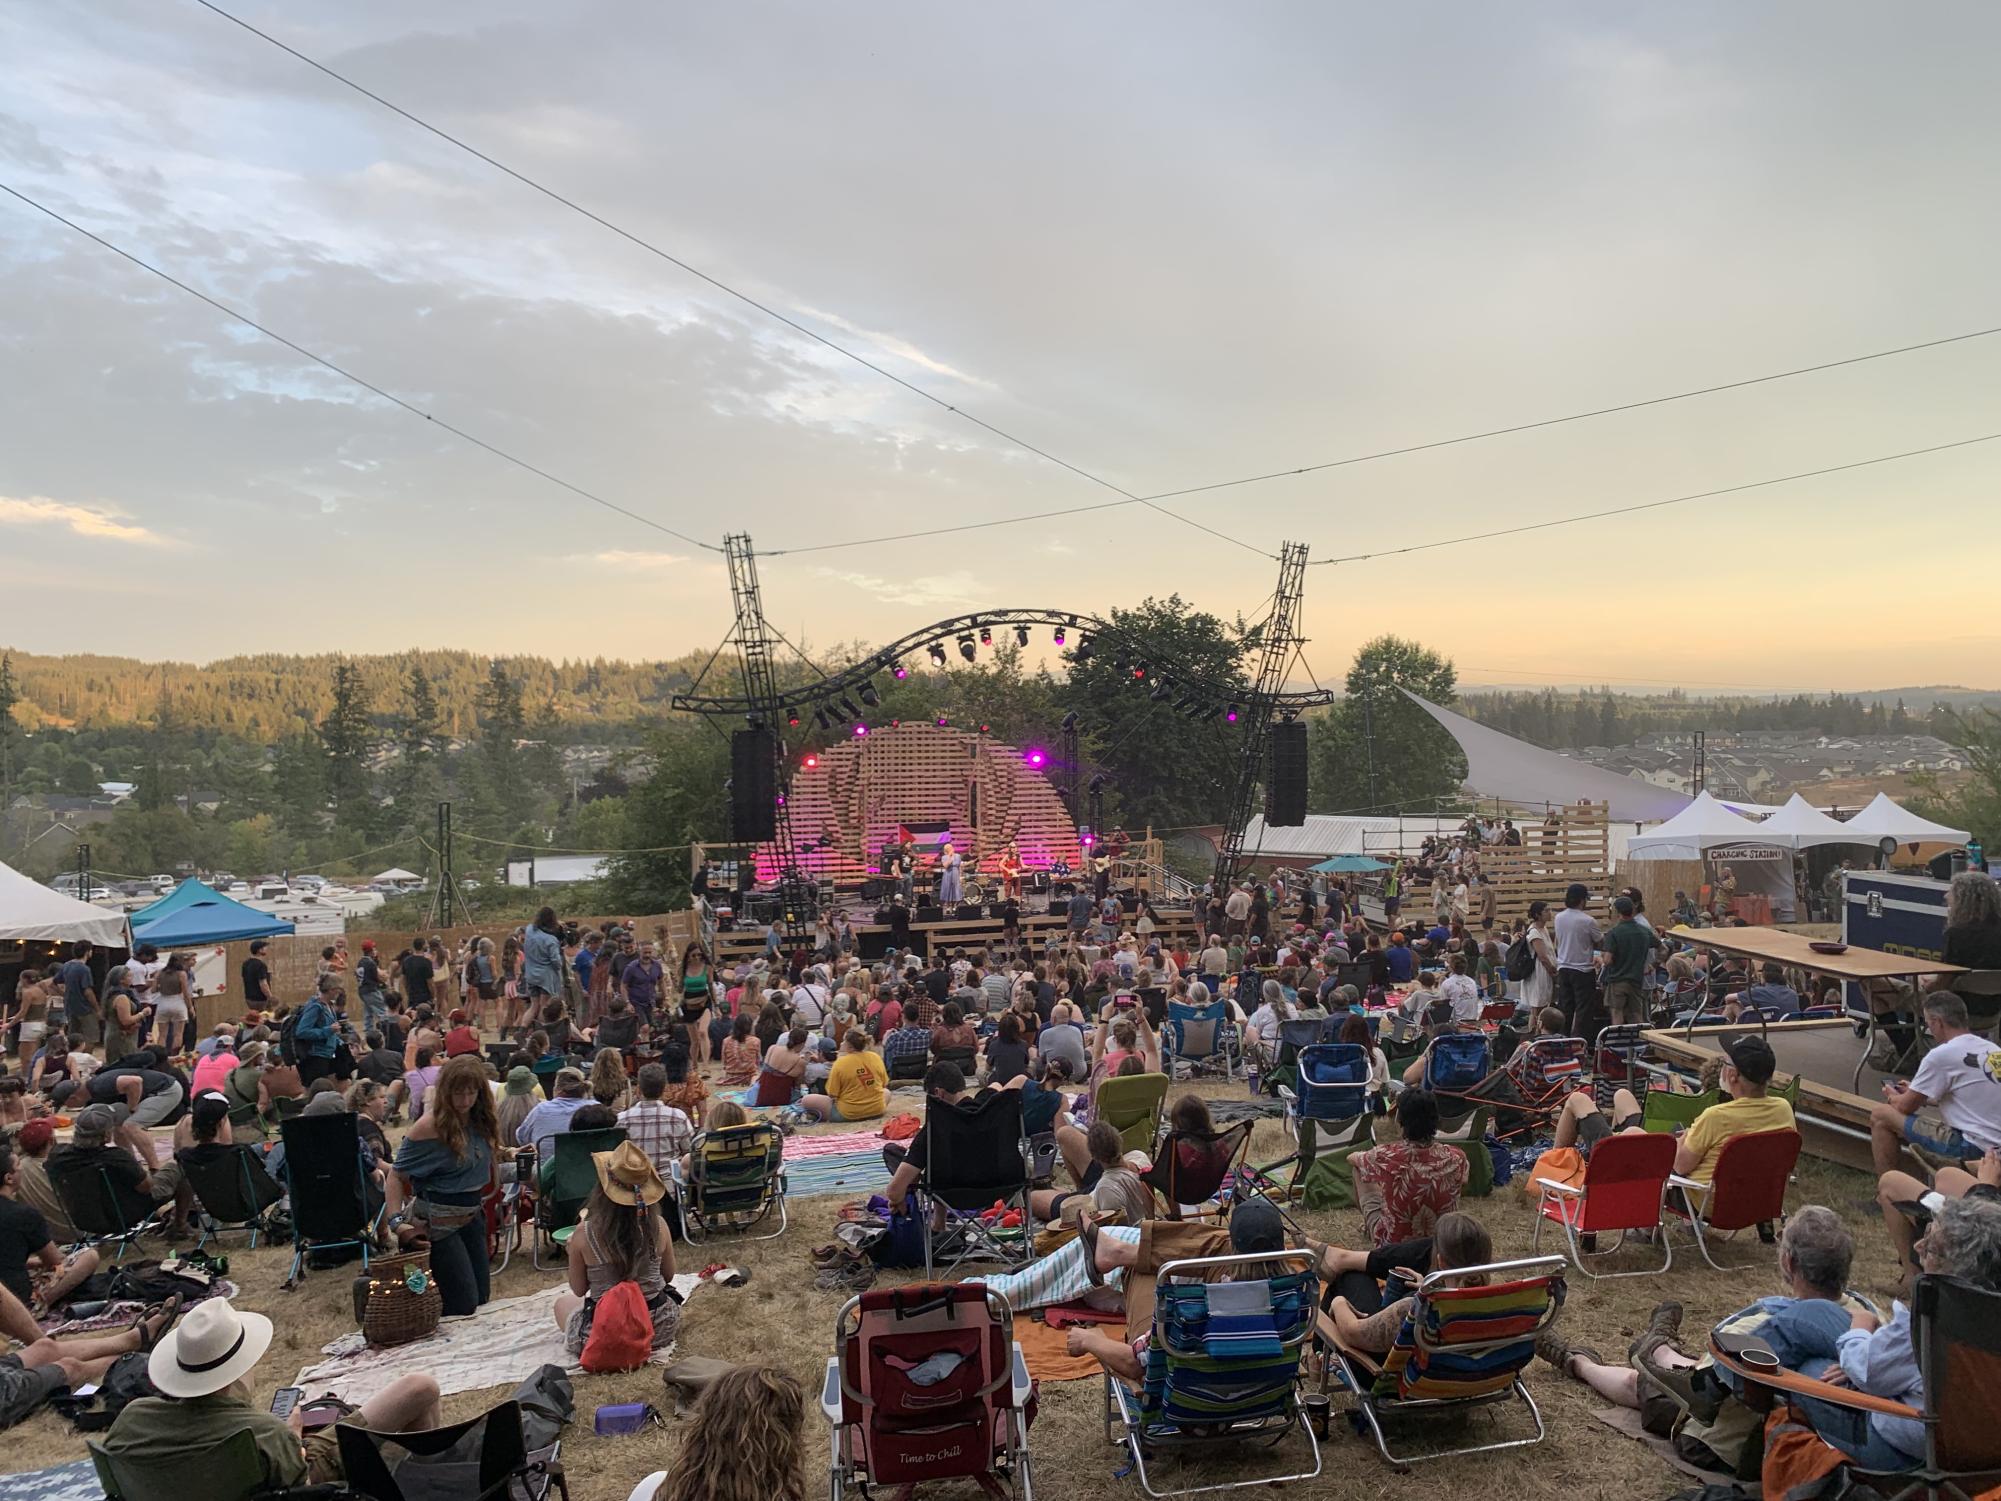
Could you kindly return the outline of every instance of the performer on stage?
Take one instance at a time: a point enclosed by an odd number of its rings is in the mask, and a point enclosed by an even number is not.
[[[1095,894],[1101,903],[1109,893],[1112,866],[1113,861],[1110,855],[1101,848],[1094,852],[1090,860],[1090,867],[1093,874]]]
[[[1015,841],[1009,840],[998,858],[998,866],[1004,899],[1019,901],[1021,893],[1021,879],[1024,868]]]
[[[942,847],[938,861],[937,899],[940,906],[948,907],[958,904],[962,898],[962,862],[953,845],[948,841]]]
[[[915,898],[913,874],[909,854],[901,844],[891,844],[884,848],[884,875],[896,883],[896,888],[905,905],[914,905]]]

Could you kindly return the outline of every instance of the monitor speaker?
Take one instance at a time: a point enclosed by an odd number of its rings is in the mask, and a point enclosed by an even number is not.
[[[735,730],[731,737],[732,782],[731,809],[733,836],[738,842],[757,843],[775,839],[776,785],[776,749],[770,730],[756,728]]]
[[[1305,822],[1307,795],[1307,730],[1303,721],[1282,721],[1269,727],[1269,760],[1265,820],[1268,827],[1300,827]]]

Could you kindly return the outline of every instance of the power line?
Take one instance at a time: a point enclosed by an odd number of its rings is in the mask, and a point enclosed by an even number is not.
[[[2001,431],[1966,439],[1664,499],[1634,504],[1467,535],[1349,555],[1312,560],[1317,567],[1402,555],[1581,523],[1587,521],[1669,507],[1832,474],[1840,473],[1999,440]]]
[[[519,468],[614,513],[699,548],[717,552],[722,549],[641,514],[560,477],[413,404],[212,297],[2,181],[0,190],[116,255],[358,387],[451,434]]]
[[[1212,530],[1018,436],[915,383],[729,283],[505,163],[208,0],[194,0],[199,5],[439,139],[463,151],[502,174],[810,340],[904,389],[908,392],[1022,450],[1122,497],[1122,503],[1141,505],[1266,557],[1273,556],[1249,543]]]
[[[2001,326],[1997,326],[1859,355],[1590,410],[1277,471],[1267,472],[1143,496],[1149,502],[1215,491],[1444,448],[1666,404],[1978,339],[2001,333]]]
[[[760,550],[759,557],[778,557],[925,538],[1049,519],[1065,519],[1095,511],[1124,507],[1141,502],[1134,499],[1125,499],[1032,514],[894,534],[797,547]]]

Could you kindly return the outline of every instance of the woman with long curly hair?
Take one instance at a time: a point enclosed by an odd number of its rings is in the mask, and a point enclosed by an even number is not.
[[[708,1033],[706,1013],[714,1002],[709,956],[700,942],[690,942],[683,951],[679,966],[681,994],[679,1017],[689,1034],[692,1064],[698,1072],[709,1059]]]
[[[735,1366],[710,1385],[696,1404],[686,1443],[671,1472],[657,1471],[641,1480],[632,1491],[628,1501],[804,1501],[804,1482],[801,1446],[805,1394],[795,1377],[770,1365]]]
[[[622,1110],[629,1101],[629,1083],[622,1054],[615,1048],[603,1048],[595,1055],[589,1077],[589,1091],[595,1101],[616,1111]]]
[[[405,1246],[428,1242],[445,1314],[469,1314],[489,1300],[490,1274],[482,1204],[483,1195],[497,1182],[500,1151],[498,1113],[482,1059],[468,1053],[445,1063],[432,1090],[432,1103],[400,1143],[386,1190],[390,1225]]]

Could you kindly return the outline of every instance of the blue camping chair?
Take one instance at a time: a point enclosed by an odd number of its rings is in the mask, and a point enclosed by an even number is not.
[[[1167,1070],[1170,1078],[1180,1078],[1185,1064],[1189,1075],[1213,1068],[1220,1062],[1225,1077],[1234,1080],[1239,1050],[1234,1032],[1230,1027],[1228,1006],[1220,1000],[1201,1006],[1170,1000],[1163,1032]]]
[[[1483,1034],[1450,1032],[1439,1035],[1430,1044],[1423,1079],[1423,1088],[1441,1096],[1463,1096],[1486,1078],[1490,1068],[1489,1041]]]
[[[1280,1088],[1285,1105],[1285,1125],[1296,1144],[1300,1141],[1302,1120],[1315,1123],[1316,1129],[1337,1141],[1366,1123],[1369,1061],[1365,1050],[1356,1044],[1317,1043],[1299,1050],[1296,1088]]]

